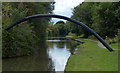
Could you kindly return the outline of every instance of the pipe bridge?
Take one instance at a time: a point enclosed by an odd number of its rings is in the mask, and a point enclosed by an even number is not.
[[[74,23],[78,25],[83,27],[84,28],[96,37],[109,51],[114,51],[101,37],[94,31],[86,25],[78,21],[64,16],[51,14],[36,14],[38,15],[34,15],[26,17],[23,19],[19,20],[5,28],[4,31],[6,31],[10,29],[16,25],[31,19],[45,17],[51,17],[63,19]]]

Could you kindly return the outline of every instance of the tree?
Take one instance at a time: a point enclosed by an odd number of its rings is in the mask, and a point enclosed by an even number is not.
[[[92,9],[91,11],[93,4],[94,3],[83,3],[82,5],[78,5],[78,6],[74,8],[73,12],[73,16],[71,18],[75,19],[85,24],[91,28],[92,22],[93,24],[92,15]],[[71,31],[72,33],[76,33],[77,35],[84,34],[86,38],[87,37],[90,35],[89,31],[87,31],[83,28],[79,26],[72,23],[70,23],[71,25]]]
[[[105,38],[105,36],[111,37],[111,38],[115,37],[115,36],[117,33],[117,31],[120,27],[119,22],[120,24],[120,2],[115,2],[117,3],[111,2],[112,3],[108,2],[98,3],[84,2],[86,3],[83,3],[77,6],[73,9],[73,14],[71,18],[75,19],[85,24],[94,30],[101,36],[104,38]],[[83,28],[72,23],[68,23],[67,26],[69,26],[69,28],[70,32],[75,33],[78,35],[82,34],[86,35],[84,36],[87,37],[91,35],[88,30],[87,33],[85,30],[87,29],[83,29]]]
[[[22,23],[11,29],[7,31],[3,32],[3,39],[2,44],[3,42],[2,55],[4,57],[12,57],[19,56],[28,55],[33,53],[37,45],[37,43],[38,41],[42,43],[43,44],[45,40],[46,33],[45,30],[46,32],[46,27],[49,22],[50,18],[46,18],[48,19],[36,19],[32,20]],[[35,14],[53,13],[52,12],[51,7],[51,3],[38,3],[32,2],[34,3],[26,2],[6,2],[1,5],[3,5],[2,8],[3,18],[2,16],[3,20],[2,24],[3,29],[14,22],[24,18],[24,17],[29,16]]]
[[[100,4],[96,7],[96,11],[97,10],[95,15],[93,16],[94,24],[93,22],[92,27],[95,29],[93,30],[97,30],[95,31],[101,35],[101,36],[105,38],[105,36],[111,37],[115,37],[115,36],[117,33],[118,28],[120,28],[119,24],[118,24],[120,20],[119,21],[119,17],[120,15],[118,14],[120,5],[118,4],[120,3],[98,3]]]
[[[53,24],[48,26],[47,30],[49,38],[50,37],[62,37],[66,36],[68,32],[67,33],[67,28],[66,23],[62,21],[57,21],[59,22],[55,22],[57,23],[53,25]]]

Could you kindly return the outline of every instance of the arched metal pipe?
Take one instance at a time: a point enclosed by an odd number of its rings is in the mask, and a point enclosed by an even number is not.
[[[101,37],[95,32],[90,28],[84,24],[80,22],[70,18],[63,16],[59,15],[47,14],[39,14],[35,15],[29,16],[14,23],[10,25],[6,28],[3,30],[8,30],[18,24],[23,22],[34,18],[45,17],[51,17],[63,19],[67,20],[81,26],[84,28],[96,37],[109,51],[114,51]]]

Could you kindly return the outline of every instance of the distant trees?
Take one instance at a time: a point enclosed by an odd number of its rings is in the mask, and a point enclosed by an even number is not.
[[[65,22],[61,21],[57,21],[59,22],[56,22],[56,24],[52,24],[48,26],[47,31],[48,33],[48,37],[58,37],[56,36],[60,37],[63,37],[67,35],[67,32],[68,34],[66,27],[67,29]]]
[[[63,37],[67,35],[68,33],[70,34],[74,33],[78,35],[84,34],[84,37],[89,37],[91,34],[80,26],[77,25],[70,22],[67,22],[59,21],[55,24],[52,23],[54,22],[49,22],[50,20],[50,18],[35,18],[37,19],[32,19],[23,23],[20,24],[10,30],[6,31],[3,32],[2,41],[2,56],[5,57],[11,57],[27,55],[32,54],[35,49],[38,43],[42,45],[45,43],[46,32],[48,37]],[[105,2],[103,3],[84,3],[79,5],[73,9],[73,14],[71,18],[74,19],[75,19],[85,24],[94,30],[101,36],[105,38],[106,36],[111,38],[115,37],[115,34],[116,36],[119,28],[120,30],[120,2],[116,3]],[[27,16],[33,15],[36,14],[50,14],[54,8],[54,3],[48,3],[30,2],[32,3],[24,2],[3,2],[2,5],[2,27],[3,29],[14,22]]]
[[[3,32],[2,51],[2,56],[5,57],[10,57],[19,56],[28,55],[34,52],[32,51],[35,50],[38,40],[39,40],[39,42],[43,44],[45,40],[46,30],[46,26],[50,23],[48,23],[50,20],[50,18],[46,19],[41,19],[37,18],[39,19],[34,19],[23,23],[7,31],[5,31]],[[52,13],[52,8],[50,7],[54,7],[52,5],[52,3],[47,3],[31,2],[6,2],[4,3],[3,1],[2,6],[2,27],[3,29],[14,22],[23,18],[27,16],[29,16],[35,14],[43,14]]]
[[[48,26],[46,32],[47,32],[47,36],[50,37],[55,37],[59,36],[59,31],[57,27],[51,22]]]
[[[113,37],[117,34],[118,30],[119,28],[120,30],[120,2],[106,2],[96,3],[86,2],[84,3],[83,3],[74,8],[72,17],[71,18],[75,19],[85,24],[94,30],[103,37],[107,36],[112,38]],[[88,31],[84,31],[86,30],[82,28],[83,27],[77,26],[72,23],[67,22],[67,24],[69,28],[67,28],[71,31],[70,32],[78,34],[76,35],[84,34],[85,37],[87,37],[91,35]]]

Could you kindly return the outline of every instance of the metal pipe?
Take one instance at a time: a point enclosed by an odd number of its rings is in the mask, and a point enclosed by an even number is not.
[[[67,20],[81,26],[84,28],[96,37],[109,51],[114,51],[101,37],[94,31],[90,28],[84,24],[80,22],[70,18],[63,16],[59,15],[47,14],[36,14],[38,15],[34,15],[26,17],[23,19],[19,20],[16,22],[10,25],[6,28],[3,30],[8,30],[15,26],[16,25],[23,22],[34,18],[45,17],[51,17],[63,19]]]

